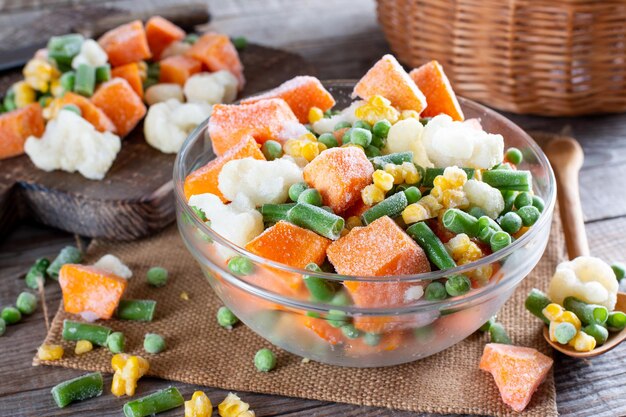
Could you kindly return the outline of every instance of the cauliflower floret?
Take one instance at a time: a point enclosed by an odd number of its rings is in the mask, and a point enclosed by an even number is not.
[[[211,114],[211,107],[203,103],[182,103],[173,98],[166,101],[150,106],[149,110],[144,122],[144,132],[146,140],[150,145],[164,153],[177,153],[188,135],[194,129]]]
[[[257,207],[267,203],[283,203],[287,200],[289,187],[295,183],[303,181],[302,169],[292,161],[285,159],[278,159],[271,161],[263,161],[248,157],[227,162],[222,168],[218,178],[218,188],[226,198],[232,201],[236,199],[239,194],[243,194],[249,198],[253,204]]]
[[[93,67],[101,66],[106,64],[108,60],[108,55],[96,41],[92,39],[87,39],[82,44],[79,54],[74,57],[71,64],[72,68],[77,69],[80,64],[86,64]]]
[[[548,295],[552,301],[562,305],[565,298],[569,296],[573,296],[587,303],[603,305],[611,311],[615,308],[618,287],[618,283],[614,273],[610,266],[599,258],[588,256],[580,256],[570,261],[564,262],[558,265],[549,285]]]
[[[493,219],[494,219],[504,210],[504,200],[501,192],[500,191],[481,181],[473,180],[468,180],[463,186],[463,189],[470,203],[470,207],[479,207],[484,211],[486,215]]]
[[[210,104],[225,103],[230,103],[236,98],[238,83],[237,79],[229,71],[223,70],[213,73],[201,73],[193,75],[185,82],[184,89],[184,93],[188,102],[198,102]]]
[[[383,154],[387,154],[399,152],[413,151],[413,162],[425,168],[433,167],[433,163],[429,160],[422,140],[422,136],[424,129],[423,125],[417,120],[413,118],[409,118],[404,120],[399,121],[392,126],[389,131],[385,148],[383,148]]]
[[[451,166],[468,167],[480,169],[490,169],[503,160],[504,147],[503,138],[500,134],[491,134],[478,129],[474,125],[461,122],[453,121],[449,115],[437,115],[425,127],[422,138],[428,157],[436,167],[444,167]]]
[[[163,50],[159,58],[162,60],[169,57],[177,55],[182,55],[186,53],[192,46],[192,45],[186,42],[181,41],[177,41],[172,43]]]
[[[106,254],[99,259],[93,266],[100,269],[118,276],[125,279],[130,279],[132,276],[132,272],[120,259],[115,256],[110,254]]]
[[[358,120],[354,113],[357,108],[361,106],[365,102],[361,100],[353,102],[349,107],[342,110],[340,113],[329,118],[323,118],[316,122],[312,126],[313,130],[318,134],[329,133],[333,132],[334,128],[336,124],[343,121],[348,122],[352,124]]]
[[[109,132],[99,132],[87,121],[72,111],[61,110],[55,119],[51,120],[46,126],[45,132],[41,138],[31,136],[26,140],[24,148],[26,153],[37,167],[43,170],[48,171],[59,169],[69,172],[79,171],[84,177],[94,180],[101,180],[111,166],[121,147],[121,141],[118,136]]]
[[[182,87],[180,85],[173,83],[162,83],[151,86],[147,89],[144,96],[146,103],[151,106],[157,103],[166,101],[169,99],[175,99],[181,102],[185,100]]]

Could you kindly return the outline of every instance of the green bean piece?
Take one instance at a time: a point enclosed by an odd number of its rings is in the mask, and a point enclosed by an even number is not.
[[[67,68],[71,68],[72,61],[75,56],[79,54],[84,40],[83,36],[79,34],[68,34],[61,36],[54,36],[49,39],[47,46],[48,57],[56,62],[60,70]]]
[[[502,163],[493,168],[493,169],[502,170],[512,170],[512,166],[508,163]]]
[[[156,354],[160,353],[164,351],[166,347],[165,339],[161,335],[154,333],[147,333],[144,338],[144,342],[143,346],[145,351],[151,354]]]
[[[2,318],[0,318],[0,336],[2,336],[4,335],[6,331],[6,327],[7,325],[4,319]]]
[[[479,329],[479,331],[486,332],[488,332],[493,324],[496,323],[496,316],[491,316],[493,317],[489,318],[487,322],[482,325]]]
[[[500,323],[496,322],[491,325],[489,329],[490,337],[490,341],[493,343],[508,344],[509,346],[512,342],[506,331],[505,327]]]
[[[613,332],[617,332],[623,330],[626,326],[626,313],[619,311],[614,311],[609,313],[606,324],[609,331]]]
[[[148,284],[155,287],[161,287],[165,286],[168,280],[168,271],[164,268],[159,266],[155,266],[150,268],[147,272],[147,276],[146,274]]]
[[[608,309],[604,306],[591,304],[586,303],[574,297],[566,297],[563,303],[564,308],[574,313],[581,321],[584,325],[595,324],[605,324],[609,315]]]
[[[616,278],[618,282],[622,280],[626,275],[626,265],[620,262],[614,262],[611,266],[612,269],[615,274]]]
[[[317,189],[313,188],[309,188],[300,193],[296,202],[301,203],[310,204],[318,207],[323,205],[323,201],[322,197],[320,193]]]
[[[276,356],[271,350],[266,348],[262,348],[255,353],[254,360],[254,364],[257,370],[261,372],[269,372],[275,368],[277,363]]]
[[[183,39],[182,42],[192,45],[196,43],[199,38],[199,36],[198,35],[194,33],[189,33],[191,34],[187,34]],[[233,45],[234,43],[234,38],[233,40]]]
[[[327,314],[326,320],[330,326],[335,328],[339,328],[348,322],[348,318],[345,312],[338,310],[330,309]]]
[[[333,131],[335,131],[346,128],[351,128],[352,126],[350,122],[344,121],[340,121],[334,126]]]
[[[68,264],[76,264],[82,262],[82,255],[80,251],[75,247],[71,246],[67,246],[62,249],[58,255],[49,266],[46,271],[48,276],[56,280],[58,280],[59,271],[63,265]]]
[[[371,131],[363,128],[353,126],[350,132],[350,143],[356,144],[361,146],[365,148],[371,144],[372,136]]]
[[[247,38],[242,36],[232,38],[232,42],[235,47],[238,51],[240,51],[246,48],[248,44]]]
[[[483,216],[478,219],[478,229],[482,229],[486,227],[493,229],[495,231],[502,231],[502,229],[500,225],[494,220],[487,216]]]
[[[381,152],[379,148],[370,144],[364,150],[366,157],[371,158],[381,156]]]
[[[445,168],[426,168],[423,178],[422,185],[427,188],[432,188],[434,185],[434,179],[438,176],[443,175]],[[465,171],[469,180],[474,176],[475,170],[474,168],[460,168]]]
[[[150,322],[153,320],[157,302],[153,300],[141,300],[130,299],[126,300],[120,300],[120,301],[116,310],[116,318],[123,320],[135,321]]]
[[[545,317],[543,313],[544,308],[550,304],[551,304],[551,301],[545,293],[535,288],[533,288],[530,292],[525,301],[525,306],[528,311],[532,314],[539,318],[545,323],[549,325],[551,321]]]
[[[240,321],[231,310],[227,306],[223,306],[218,309],[216,316],[219,325],[224,328],[231,330],[235,324],[236,324]]]
[[[6,325],[10,325],[18,323],[22,319],[22,315],[20,311],[16,308],[12,306],[8,306],[3,308],[0,314],[0,318],[2,318],[6,324]]]
[[[190,206],[191,210],[193,211],[195,215],[199,217],[201,221],[205,222],[209,219],[206,216],[206,215],[203,210],[195,206]]]
[[[125,349],[125,335],[121,332],[113,332],[108,336],[107,341],[107,346],[111,353],[115,354],[119,353],[123,353]]]
[[[266,223],[275,223],[282,220],[285,221],[287,220],[287,212],[297,203],[289,203],[285,204],[263,204],[259,210],[263,217],[263,221]]]
[[[560,322],[562,323],[555,324],[554,335],[558,343],[562,344],[566,344],[570,342],[576,335],[577,331],[576,327],[572,324],[568,322]]]
[[[86,97],[91,97],[94,92],[96,80],[95,68],[87,64],[80,64],[77,69],[76,72],[74,90],[77,93]]]
[[[456,264],[449,254],[441,241],[424,222],[418,222],[409,227],[406,231],[422,248],[431,262],[441,270],[444,270],[452,268],[456,266]]]
[[[38,258],[35,262],[31,267],[25,277],[25,283],[28,288],[35,289],[39,289],[39,282],[42,286],[45,282],[46,270],[50,264],[49,260],[45,258]]]
[[[453,297],[463,295],[470,291],[471,287],[471,282],[467,276],[461,275],[454,275],[447,278],[445,285],[446,292]]]
[[[381,335],[377,333],[366,332],[363,336],[363,341],[366,345],[371,346],[376,346],[380,343],[381,337]]]
[[[399,216],[408,205],[408,201],[404,192],[399,192],[394,194],[368,209],[361,215],[361,219],[364,225],[367,225],[384,216],[388,216],[392,218]]]
[[[73,402],[86,400],[92,398],[100,396],[103,392],[103,378],[101,372],[94,372],[69,380],[63,382],[53,387],[51,391],[52,397],[59,408],[63,408]]]
[[[254,271],[254,264],[248,258],[243,256],[238,255],[231,258],[228,262],[228,267],[231,272],[236,275],[243,276],[251,275]]]
[[[360,335],[360,331],[356,329],[354,325],[352,324],[345,324],[340,327],[340,328],[344,336],[345,336],[350,339],[355,339],[359,337]]]
[[[543,199],[539,196],[537,195],[533,195],[533,201],[532,205],[538,209],[540,213],[543,212],[543,211],[545,207],[545,203]]]
[[[413,158],[413,152],[411,151],[404,152],[394,153],[373,158],[370,159],[375,169],[384,169],[384,166],[388,164],[400,165],[405,162],[412,162]]]
[[[513,209],[514,202],[517,196],[518,192],[514,191],[502,191],[502,193],[504,201],[504,208],[502,212],[499,214],[503,215],[509,212]]]
[[[108,81],[111,79],[111,68],[109,63],[96,67],[95,70],[95,79],[96,83],[100,83]]]
[[[341,231],[343,230],[345,223],[343,218],[327,211],[322,208],[309,204],[303,203],[299,203],[287,212],[288,221],[298,226],[311,230],[320,235],[333,240],[339,239]]]
[[[177,388],[173,387],[169,387],[169,388],[161,390],[147,396],[128,402],[123,406],[123,410],[126,417],[146,417],[182,406],[184,403],[184,399]]]
[[[490,245],[492,252],[496,252],[510,245],[512,241],[511,236],[507,232],[503,231],[498,231],[493,234],[490,239]]]
[[[533,206],[526,206],[517,210],[517,213],[522,220],[523,226],[529,227],[535,224],[541,214],[537,208]]]
[[[337,306],[346,306],[352,304],[352,301],[350,296],[346,290],[342,289],[339,289],[331,301],[330,304]]]
[[[261,148],[261,150],[267,160],[270,161],[277,159],[283,156],[282,145],[278,142],[273,140],[269,140],[264,142]]]
[[[308,184],[305,182],[300,182],[294,184],[289,187],[288,193],[289,197],[292,201],[297,202],[299,197],[301,193],[309,188]]]
[[[371,132],[372,130],[372,125],[367,122],[363,120],[358,120],[351,126],[354,128],[361,128],[367,130]]]
[[[80,108],[77,105],[73,104],[66,104],[68,105],[64,105],[61,109],[62,110],[70,111],[81,117],[82,117],[82,112]]]
[[[411,204],[415,203],[420,200],[422,196],[420,191],[418,187],[414,186],[410,186],[406,188],[401,191],[405,194],[407,200],[407,204]]]
[[[477,237],[480,241],[486,244],[490,244],[491,237],[497,232],[493,229],[489,227],[485,227],[485,228],[480,229],[478,234]]]
[[[522,226],[522,220],[520,216],[515,212],[508,212],[499,219],[499,223],[501,227],[504,231],[509,233],[514,234],[518,232]]]
[[[433,281],[426,286],[425,293],[425,299],[429,301],[436,301],[445,299],[448,295],[444,284],[438,281]]]
[[[582,331],[593,337],[596,341],[596,345],[599,346],[603,345],[607,341],[609,334],[608,330],[602,325],[595,323],[586,326],[582,328]]]
[[[493,187],[501,190],[524,191],[532,191],[532,177],[530,171],[518,170],[489,170],[482,173],[482,181]]]
[[[374,134],[382,138],[387,138],[389,131],[391,127],[391,123],[388,120],[384,119],[375,123],[372,130]]]
[[[478,219],[479,218],[486,215],[482,208],[481,208],[477,206],[473,206],[475,207],[471,207],[468,211],[468,215],[469,214]]]
[[[446,210],[442,218],[442,222],[445,228],[456,234],[464,233],[470,237],[476,237],[479,230],[479,221],[471,215],[461,210],[454,208]]]
[[[314,301],[329,302],[334,298],[337,288],[334,283],[325,279],[308,275],[304,275],[303,278],[304,283]],[[306,266],[307,270],[315,272],[323,272],[316,263],[311,263]]]
[[[331,133],[325,133],[321,135],[320,135],[317,141],[323,144],[328,148],[338,147],[338,142],[334,135]]]
[[[16,301],[16,306],[19,311],[23,314],[28,315],[32,314],[37,308],[37,297],[31,293],[27,292],[23,292],[19,294],[19,295]]]
[[[15,101],[15,92],[12,86],[7,91],[5,95],[3,100],[3,104],[5,112],[9,112],[14,110],[18,108],[17,107]]]
[[[515,165],[519,165],[523,160],[523,156],[522,152],[518,149],[514,147],[510,147],[512,148],[508,148],[505,154],[505,158],[511,163]]]
[[[97,345],[105,347],[107,346],[107,340],[112,331],[111,328],[96,324],[79,322],[68,320],[64,320],[63,325],[62,336],[63,340],[70,341],[87,340]]]
[[[532,206],[533,200],[532,195],[528,192],[520,192],[516,197],[515,201],[514,202],[514,206],[518,209],[519,209],[526,206]]]

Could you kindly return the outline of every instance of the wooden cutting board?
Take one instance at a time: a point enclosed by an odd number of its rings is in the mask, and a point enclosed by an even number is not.
[[[42,223],[84,236],[120,240],[130,240],[158,231],[175,219],[175,207],[172,178],[174,155],[161,153],[147,144],[143,137],[143,126],[141,122],[136,129],[123,141],[122,148],[110,170],[102,181],[87,180],[78,173],[68,173],[60,171],[46,172],[37,169],[26,155],[0,161],[0,240],[13,227],[17,225],[20,218],[31,218]],[[251,44],[241,54],[247,83],[241,97],[271,88],[296,75],[314,73],[313,68],[298,55],[279,50]],[[20,78],[20,70],[0,75],[0,86],[2,93],[14,81]]]

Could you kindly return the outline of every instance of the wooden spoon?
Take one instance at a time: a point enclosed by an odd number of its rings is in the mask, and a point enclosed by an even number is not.
[[[582,149],[576,140],[569,137],[559,137],[549,142],[544,150],[554,170],[557,183],[559,207],[568,254],[570,259],[589,254],[589,248],[585,228],[579,194],[578,174],[583,162],[584,157]],[[626,329],[610,335],[606,343],[588,352],[578,352],[568,345],[563,345],[550,340],[548,326],[544,326],[543,335],[547,342],[555,349],[569,356],[577,358],[590,358],[604,353],[614,348],[626,339]],[[626,293],[618,292],[615,310],[620,311],[626,311]]]

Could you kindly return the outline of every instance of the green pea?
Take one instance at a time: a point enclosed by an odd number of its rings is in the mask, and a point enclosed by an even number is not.
[[[279,142],[272,140],[267,140],[262,146],[261,150],[267,160],[270,161],[277,159],[283,156],[283,150],[281,145]]]
[[[449,295],[453,297],[462,295],[468,292],[471,288],[471,283],[468,277],[461,275],[453,275],[446,280],[445,287],[446,291]]]
[[[524,226],[529,227],[533,225],[538,219],[540,215],[539,211],[536,207],[532,206],[526,206],[521,208],[517,210],[517,213],[520,217]]]
[[[21,312],[16,308],[11,306],[9,307],[5,307],[2,311],[0,315],[1,318],[5,321],[7,325],[11,325],[16,323],[20,321],[22,317],[22,316]]]
[[[347,130],[346,130],[343,135],[342,138],[342,144],[345,145],[351,142],[351,136],[352,128],[351,128]]]
[[[111,353],[115,354],[119,353],[123,353],[125,348],[125,335],[121,332],[112,332],[107,338],[106,342],[107,346]]]
[[[468,210],[468,214],[469,214],[478,219],[478,218],[482,217],[486,215],[484,211],[480,207],[476,206],[473,207]]]
[[[156,354],[160,353],[165,350],[166,346],[164,338],[160,335],[155,333],[147,333],[144,338],[144,350],[149,353]]]
[[[334,126],[333,131],[335,131],[346,128],[351,128],[352,126],[350,122],[344,121],[340,121]]]
[[[218,323],[220,326],[230,330],[233,326],[239,322],[239,320],[231,310],[225,306],[221,306],[218,310],[216,315]]]
[[[360,335],[360,331],[356,329],[354,325],[350,324],[345,324],[341,326],[341,330],[344,335],[345,336],[350,339],[355,339],[359,337]]]
[[[263,348],[256,352],[254,359],[254,364],[257,370],[263,372],[268,372],[274,369],[276,365],[277,360],[275,354],[271,350],[266,348]]]
[[[369,145],[364,149],[365,153],[368,158],[373,158],[379,156],[381,156],[381,152],[380,152],[379,148],[376,147],[372,145]]]
[[[572,324],[568,322],[562,322],[557,324],[554,331],[554,335],[558,343],[562,344],[566,344],[570,342],[575,336],[577,332],[576,327]]]
[[[523,156],[522,152],[518,149],[514,147],[510,147],[506,152],[505,156],[507,160],[511,163],[515,165],[519,165],[523,160]]]
[[[483,332],[488,332],[493,324],[496,323],[496,316],[492,316],[489,320],[480,327],[479,330]]]
[[[3,336],[5,334],[6,330],[6,323],[4,319],[0,318],[0,336]]]
[[[331,133],[325,133],[321,135],[320,135],[318,139],[318,142],[322,143],[328,148],[338,147],[338,142],[334,135]]]
[[[612,270],[613,270],[618,281],[621,281],[626,275],[626,265],[620,262],[616,262],[611,265]]]
[[[366,345],[371,346],[375,346],[379,344],[381,339],[381,335],[377,333],[368,333],[370,332],[363,334],[363,341]]]
[[[499,223],[502,229],[506,232],[513,234],[517,233],[520,229],[523,223],[521,217],[515,212],[508,212],[503,216],[499,219]]]
[[[31,293],[27,292],[23,292],[19,294],[19,295],[16,301],[16,306],[19,311],[23,314],[27,315],[32,314],[36,310],[37,304],[37,300],[36,296]]]
[[[532,196],[529,192],[520,192],[517,196],[514,202],[514,206],[518,209],[519,209],[526,206],[532,206],[533,201]]]
[[[384,138],[375,134],[372,137],[371,146],[373,146],[379,149],[381,149],[385,147],[387,141],[386,138]]]
[[[151,285],[155,287],[162,287],[167,284],[168,276],[168,272],[165,268],[157,266],[150,268],[147,272],[147,282]]]
[[[254,266],[252,262],[247,258],[243,256],[233,256],[228,262],[228,267],[230,271],[234,274],[242,276],[250,275],[254,270]]]
[[[352,127],[355,128],[360,128],[365,129],[371,132],[372,130],[372,126],[367,122],[363,120],[357,120],[353,125]]]
[[[247,38],[240,36],[241,37],[236,37],[232,39],[232,42],[236,49],[240,51],[246,48],[248,44]]]
[[[403,190],[403,191],[407,199],[407,204],[411,204],[415,203],[420,200],[422,195],[421,194],[420,190],[416,187],[415,186],[411,186]]]
[[[323,202],[322,197],[319,191],[314,188],[309,188],[300,193],[297,200],[298,203],[303,203],[310,204],[316,206],[322,206]]]
[[[292,185],[290,187],[288,191],[289,197],[293,202],[297,202],[299,197],[301,193],[309,188],[308,184],[304,182],[300,182]]]
[[[435,301],[444,299],[447,297],[447,293],[445,285],[437,281],[433,281],[427,285],[425,292],[425,299],[429,301]]]
[[[379,121],[375,123],[373,127],[373,131],[374,135],[375,135],[382,138],[387,138],[388,134],[389,131],[391,127],[391,123],[387,120],[385,119]]]
[[[372,134],[369,130],[363,128],[353,127],[350,131],[350,143],[362,146],[364,148],[371,144]]]
[[[25,277],[26,286],[32,289],[39,289],[39,283],[43,284],[45,283],[46,269],[50,266],[50,261],[45,258],[38,258],[35,262],[31,267]]]
[[[533,195],[533,201],[532,205],[538,209],[540,213],[543,212],[543,211],[545,207],[545,203],[543,199],[539,196],[537,195]]]

